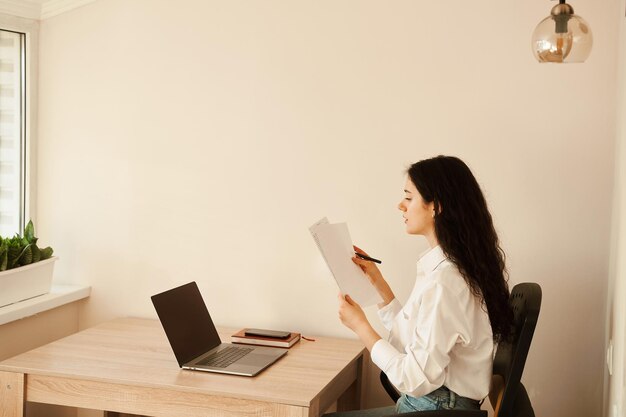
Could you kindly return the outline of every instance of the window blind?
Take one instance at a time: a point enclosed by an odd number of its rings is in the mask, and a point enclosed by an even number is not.
[[[24,201],[25,191],[24,187],[25,157],[25,76],[24,54],[25,34],[0,29],[0,236],[7,237],[21,231],[24,223]]]

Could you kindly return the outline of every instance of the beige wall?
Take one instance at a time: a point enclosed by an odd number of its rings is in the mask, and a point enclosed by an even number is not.
[[[613,348],[613,370],[612,375],[607,375],[607,383],[605,389],[608,399],[605,403],[605,415],[611,417],[622,417],[626,415],[626,281],[626,218],[623,213],[626,206],[626,52],[626,19],[623,13],[619,13],[618,73],[617,92],[617,117],[616,176],[612,240],[611,266],[607,304],[608,317],[607,322],[608,331],[607,344]],[[620,12],[624,11],[626,3],[620,0]]]
[[[320,217],[349,222],[353,240],[384,261],[382,270],[402,301],[413,285],[415,262],[426,242],[404,235],[402,221],[395,207],[402,194],[403,170],[411,162],[438,154],[455,154],[466,160],[484,186],[508,259],[512,282],[538,281],[544,290],[544,306],[523,379],[539,415],[588,416],[602,413],[606,299],[614,161],[617,5],[578,0],[575,9],[588,20],[595,34],[594,51],[585,65],[546,66],[535,63],[529,44],[533,26],[550,11],[551,2],[460,2],[305,1],[102,0],[41,22],[38,227],[61,257],[57,271],[75,282],[90,283],[93,293],[79,315],[83,327],[121,315],[154,316],[149,295],[191,280],[197,280],[215,321],[225,325],[282,328],[312,334],[352,336],[336,319],[336,288],[306,228]],[[386,401],[374,382],[368,387],[367,406]],[[373,309],[367,315],[377,324]]]

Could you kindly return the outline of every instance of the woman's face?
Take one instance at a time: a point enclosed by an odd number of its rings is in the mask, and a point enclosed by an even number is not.
[[[408,176],[404,190],[405,194],[398,207],[403,213],[407,233],[412,234],[425,236],[431,244],[436,241],[435,237],[434,220],[434,202],[428,203],[425,202],[413,183]]]

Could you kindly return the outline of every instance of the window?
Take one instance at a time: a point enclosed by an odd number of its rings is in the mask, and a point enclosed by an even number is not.
[[[26,34],[7,30],[0,30],[0,236],[10,236],[23,230],[26,214],[26,162],[26,75],[25,54]]]

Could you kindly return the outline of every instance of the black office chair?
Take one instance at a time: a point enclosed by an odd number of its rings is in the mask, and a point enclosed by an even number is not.
[[[536,325],[540,309],[542,294],[540,286],[535,283],[522,283],[515,286],[512,291],[509,299],[514,313],[514,332],[510,342],[498,344],[493,366],[493,373],[489,398],[494,410],[494,417],[534,417],[535,415],[526,390],[520,380]],[[472,411],[462,410],[438,410],[436,411],[424,411],[392,415],[399,417],[487,417],[487,411],[481,410]],[[381,371],[380,376],[382,385],[393,400],[397,401],[400,396],[385,374]]]

